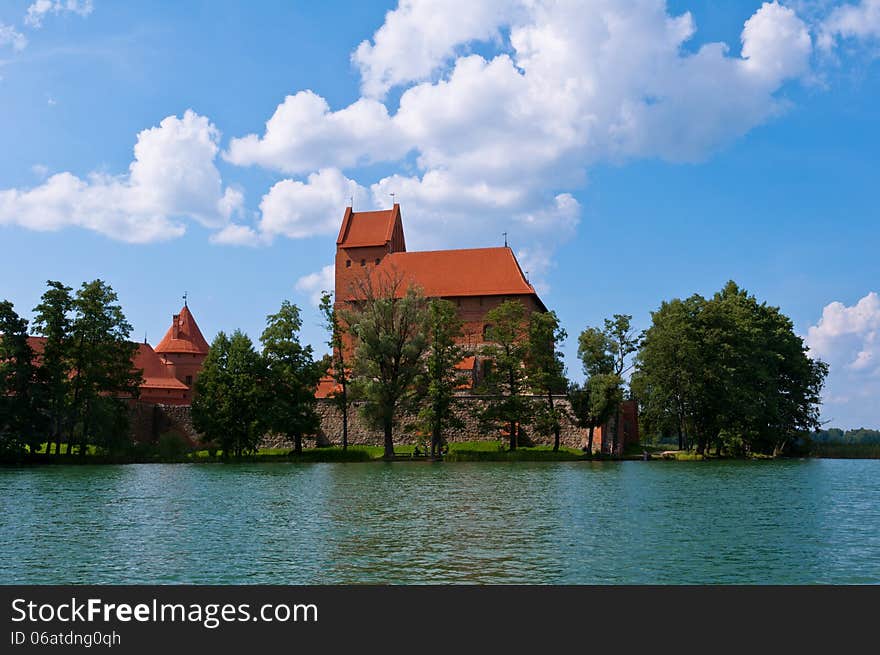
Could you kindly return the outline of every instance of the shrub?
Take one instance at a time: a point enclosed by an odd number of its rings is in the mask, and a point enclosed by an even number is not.
[[[158,449],[160,457],[164,460],[178,460],[184,458],[191,449],[189,442],[181,434],[174,432],[167,432],[160,435],[158,442]]]

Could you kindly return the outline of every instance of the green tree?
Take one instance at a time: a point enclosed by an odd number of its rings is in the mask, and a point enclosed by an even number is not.
[[[10,301],[0,301],[0,457],[21,455],[27,450],[34,452],[38,447],[41,440],[41,416],[36,398],[34,354],[28,342],[27,321],[18,316]]]
[[[346,452],[348,445],[348,431],[350,402],[349,397],[350,373],[348,366],[345,350],[344,336],[348,328],[341,313],[337,311],[330,293],[324,290],[321,297],[319,308],[324,320],[324,326],[329,336],[327,344],[330,348],[329,362],[326,371],[334,381],[338,389],[334,389],[330,396],[335,402],[342,417],[342,449]]]
[[[192,415],[194,428],[203,435],[204,441],[218,444],[223,453],[223,459],[228,459],[231,454],[238,458],[247,453],[254,452],[267,427],[266,406],[266,396],[273,391],[267,388],[268,378],[264,359],[256,351],[250,338],[237,329],[230,337],[221,331],[214,339],[195,386],[196,393],[192,405]]]
[[[487,360],[486,369],[480,391],[487,396],[485,408],[480,417],[484,429],[498,430],[506,428],[510,450],[516,450],[520,427],[531,422],[534,409],[531,400],[524,395],[528,388],[525,367],[525,360],[528,349],[528,325],[525,306],[517,300],[508,300],[486,313],[486,343],[481,354]]]
[[[267,394],[267,418],[269,430],[294,438],[295,453],[302,454],[302,435],[316,433],[321,425],[316,410],[315,389],[322,373],[319,363],[314,362],[311,346],[302,346],[299,336],[302,325],[299,308],[285,299],[279,311],[267,317],[267,325],[261,336],[271,394]]]
[[[466,356],[464,351],[457,343],[462,334],[462,322],[458,315],[456,306],[448,300],[433,299],[428,303],[426,329],[428,340],[427,355],[425,359],[426,368],[424,378],[424,401],[418,415],[418,421],[421,429],[431,435],[431,455],[439,454],[445,440],[445,435],[448,431],[463,428],[463,422],[452,410],[456,389],[466,383],[466,378],[455,366]]]
[[[415,408],[419,399],[417,382],[424,369],[422,357],[427,347],[427,338],[425,333],[426,301],[420,290],[412,286],[405,289],[402,277],[391,273],[376,280],[366,277],[356,283],[357,299],[353,308],[345,312],[344,320],[350,326],[354,341],[354,355],[352,389],[356,398],[364,401],[362,412],[367,421],[384,432],[384,457],[393,457],[393,427],[398,424],[401,415]]]
[[[640,403],[640,418],[645,432],[671,433],[677,436],[679,450],[687,448],[689,426],[692,412],[697,408],[693,405],[695,386],[705,383],[697,374],[703,367],[699,330],[701,313],[706,300],[699,296],[694,296],[685,300],[676,299],[662,303],[659,309],[652,313],[652,325],[646,332],[636,362],[636,370],[632,377],[631,385]]]
[[[554,402],[554,395],[564,395],[568,386],[562,352],[557,348],[567,337],[567,333],[561,326],[555,312],[533,312],[529,318],[529,328],[525,356],[525,366],[528,385],[531,392],[547,401],[536,407],[534,421],[537,432],[554,437],[553,451],[559,451],[561,424],[566,415],[565,410]]]
[[[651,428],[658,429],[671,423],[687,434],[692,434],[696,452],[703,455],[714,445],[715,451],[781,453],[790,443],[819,426],[820,393],[827,373],[827,364],[810,359],[802,339],[795,334],[791,321],[776,308],[760,302],[733,282],[729,282],[709,300],[697,295],[683,301],[675,300],[665,303],[654,314],[637,359],[638,368],[633,377],[633,383]]]
[[[579,427],[583,428],[588,430],[587,452],[592,455],[595,429],[608,423],[623,400],[622,383],[619,377],[612,373],[591,375],[582,385],[572,384],[569,389],[569,398],[572,408],[572,412]]]
[[[79,436],[79,455],[85,456],[89,442],[108,448],[124,440],[127,430],[127,408],[125,397],[137,398],[143,373],[132,368],[132,361],[138,346],[128,339],[132,329],[125,317],[116,294],[109,285],[99,279],[82,285],[73,301],[70,359],[73,376],[72,424],[70,434]],[[68,454],[70,451],[71,436],[68,440]]]
[[[638,349],[640,337],[631,326],[632,315],[614,314],[611,319],[605,319],[603,328],[587,327],[579,336],[578,354],[588,380],[594,376],[608,376],[600,384],[605,387],[616,377],[619,391],[612,393],[608,388],[604,397],[616,402],[615,406],[607,408],[614,425],[613,452],[617,453],[621,451],[619,409],[623,399],[623,381],[626,375],[633,367],[632,356]]]
[[[48,455],[51,443],[55,442],[55,455],[61,454],[61,444],[65,429],[69,425],[71,409],[71,359],[72,341],[70,316],[73,309],[72,289],[57,281],[48,280],[47,284],[48,288],[42,296],[41,301],[34,309],[33,327],[37,333],[45,338],[44,348],[40,358],[41,362],[38,372],[38,378],[40,393],[48,419],[47,450]]]

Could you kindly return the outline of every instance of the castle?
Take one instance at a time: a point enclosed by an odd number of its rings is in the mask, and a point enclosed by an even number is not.
[[[457,410],[466,424],[465,429],[449,437],[457,442],[486,438],[479,431],[474,417],[484,400],[471,391],[480,376],[479,348],[486,342],[487,312],[508,300],[522,301],[528,312],[546,311],[546,307],[522,271],[512,250],[506,247],[407,252],[400,206],[395,204],[390,210],[361,212],[346,208],[336,243],[335,270],[335,299],[338,306],[357,301],[357,280],[389,274],[402,281],[400,292],[410,285],[417,285],[427,297],[447,299],[455,304],[463,323],[461,343],[470,354],[456,367],[470,374],[472,383],[460,392]],[[194,442],[198,439],[188,418],[194,385],[210,348],[186,302],[155,349],[145,342],[139,345],[132,364],[143,371],[134,430],[137,438],[150,440],[168,429],[178,431]],[[341,417],[330,397],[337,387],[329,375],[320,381],[316,394],[323,429],[316,439],[324,443],[334,442],[341,433]],[[638,421],[636,401],[625,401],[617,419],[621,425],[619,446],[638,441]],[[381,444],[381,435],[361,423],[356,411],[350,417],[350,443]],[[563,431],[563,445],[582,448],[587,442],[586,432],[567,421]],[[612,452],[614,429],[607,425],[594,430],[594,450]],[[38,355],[42,350],[43,339],[33,336],[30,343]],[[412,437],[397,434],[396,441],[403,444]]]

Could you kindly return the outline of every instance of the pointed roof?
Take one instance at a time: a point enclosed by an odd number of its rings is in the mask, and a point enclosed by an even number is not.
[[[166,354],[178,354],[183,353],[208,354],[209,346],[199,329],[194,318],[185,304],[178,314],[174,314],[171,326],[155,349],[155,353]]]
[[[395,203],[391,209],[387,210],[360,212],[353,212],[351,207],[346,208],[341,227],[337,240],[337,246],[344,248],[383,246],[392,242],[396,251],[404,251],[405,247],[399,203]]]

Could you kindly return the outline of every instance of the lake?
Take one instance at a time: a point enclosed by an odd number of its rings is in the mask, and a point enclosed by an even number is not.
[[[880,460],[794,460],[765,462],[425,463],[64,466],[0,469],[0,584],[90,583],[307,584],[364,583],[880,583]]]

